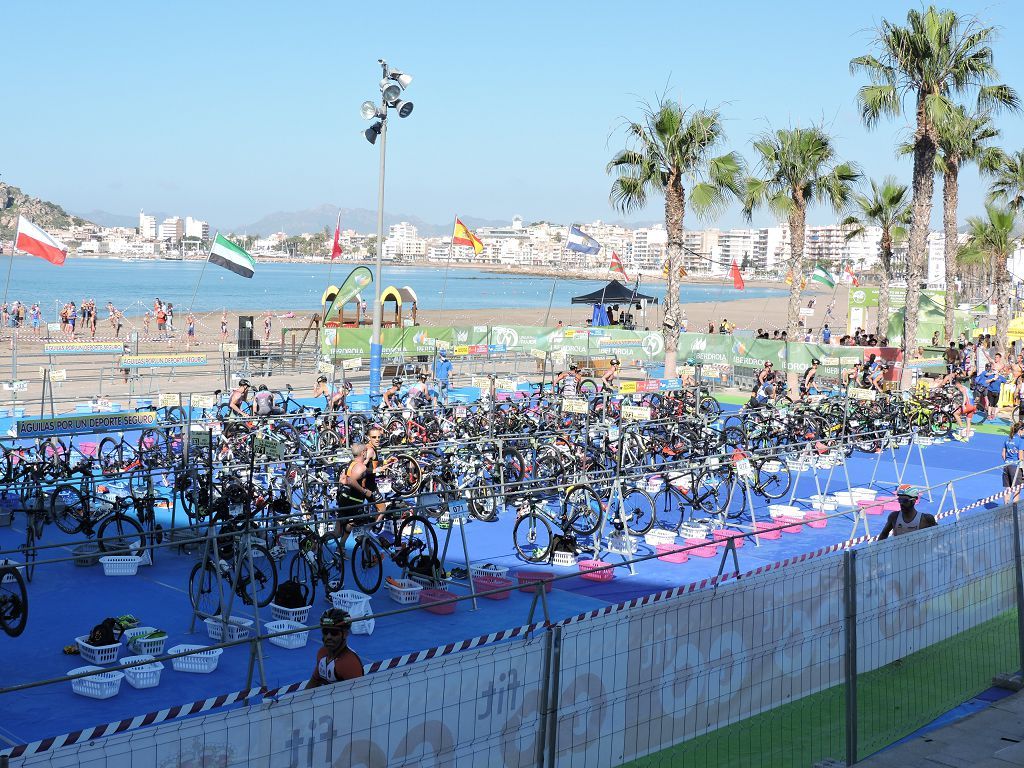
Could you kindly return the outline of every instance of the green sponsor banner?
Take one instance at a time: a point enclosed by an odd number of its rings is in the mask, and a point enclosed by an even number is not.
[[[337,320],[343,310],[344,305],[372,283],[373,276],[369,268],[362,266],[355,267],[340,287],[329,286],[325,292],[323,299],[325,305],[324,322]]]
[[[156,411],[125,412],[103,413],[87,415],[71,415],[48,418],[22,419],[17,422],[17,434],[18,438],[35,437],[46,437],[54,435],[70,434],[108,430],[113,432],[144,429],[155,425],[157,421]]]

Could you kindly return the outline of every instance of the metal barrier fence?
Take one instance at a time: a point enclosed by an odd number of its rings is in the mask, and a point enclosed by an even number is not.
[[[993,676],[1020,668],[1023,649],[1020,510],[1015,504],[889,541],[855,546],[837,556],[802,559],[766,572],[730,575],[707,588],[691,585],[583,614],[548,626],[534,625],[375,665],[364,679],[323,689],[301,692],[302,684],[271,691],[256,689],[225,697],[221,703],[250,700],[236,709],[90,741],[80,733],[13,753],[12,765],[162,766],[224,755],[230,765],[440,765],[571,766],[665,765],[806,766],[829,760],[851,763],[900,738],[988,687]],[[90,739],[125,727],[84,733]]]

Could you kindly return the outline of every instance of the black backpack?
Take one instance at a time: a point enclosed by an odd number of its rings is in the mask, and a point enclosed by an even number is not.
[[[120,641],[120,637],[123,631],[115,618],[106,618],[104,621],[94,627],[91,631],[87,640],[87,644],[94,647],[115,645]]]
[[[421,554],[413,558],[409,565],[408,569],[410,576],[415,576],[422,580],[428,580],[432,582],[440,577],[441,571],[441,564],[437,557],[432,557]]]
[[[272,601],[278,606],[291,609],[304,607],[310,604],[308,598],[308,589],[307,585],[292,579],[280,583]]]

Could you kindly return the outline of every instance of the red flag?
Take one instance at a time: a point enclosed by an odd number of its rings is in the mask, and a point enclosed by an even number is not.
[[[340,244],[340,221],[341,211],[339,211],[331,253],[331,258],[332,260],[341,255],[342,251]]]
[[[19,215],[14,245],[15,249],[40,257],[56,265],[63,265],[67,253],[67,247],[40,228],[24,217]]]
[[[734,284],[734,288],[738,290],[744,290],[745,284],[738,265],[735,260],[733,260],[730,272]]]
[[[611,257],[609,268],[610,272],[621,274],[624,279],[629,280],[629,279],[624,270],[621,260],[617,253],[613,251]]]

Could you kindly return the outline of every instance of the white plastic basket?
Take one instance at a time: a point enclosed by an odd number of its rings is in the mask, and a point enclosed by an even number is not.
[[[171,655],[193,651],[197,652],[190,655],[172,659],[172,666],[175,671],[206,674],[213,672],[216,668],[223,649],[219,648],[209,648],[205,646],[183,644],[175,646],[168,650],[168,654]]]
[[[410,579],[395,579],[394,582],[385,580],[385,586],[392,600],[397,603],[405,605],[417,604],[420,600],[420,593],[423,587]]]
[[[803,519],[806,515],[806,510],[794,506],[783,504],[769,504],[769,514],[773,519],[778,518]]]
[[[126,680],[135,689],[153,688],[159,685],[161,674],[164,667],[163,663],[155,661],[152,655],[146,654],[137,656],[123,658],[121,663],[129,663],[147,660],[147,663],[125,669],[123,673]]]
[[[607,536],[607,548],[609,552],[619,554],[635,554],[638,549],[638,543],[636,538],[622,532],[616,531]]]
[[[561,551],[557,551],[552,554],[551,565],[558,567],[574,567],[577,563],[575,555],[569,552]]]
[[[108,699],[118,694],[124,675],[121,671],[105,671],[103,673],[73,680],[71,682],[73,692],[86,697],[97,699]],[[102,668],[95,666],[84,666],[67,671],[68,676],[94,671]]]
[[[82,659],[91,665],[103,665],[112,664],[116,662],[121,652],[122,647],[120,642],[114,644],[102,646],[93,646],[87,643],[88,635],[84,635],[76,638],[76,640]]]
[[[331,602],[334,607],[345,611],[353,618],[370,614],[372,612],[370,608],[370,598],[365,594],[361,592],[353,590],[339,590],[331,594]]]
[[[102,564],[105,576],[133,576],[137,574],[138,567],[142,560],[141,556],[125,555],[112,555],[100,557],[98,561]]]
[[[124,638],[129,649],[140,655],[144,655],[157,656],[162,654],[167,640],[166,633],[163,638],[146,639],[145,636],[157,631],[154,627],[144,626],[126,630],[124,634]]]
[[[675,532],[668,530],[658,528],[654,528],[644,535],[645,542],[652,547],[660,545],[675,543]]]
[[[699,523],[689,522],[680,524],[679,532],[679,536],[685,539],[696,538],[707,538],[709,529],[709,526]]]
[[[647,478],[644,484],[644,488],[648,494],[655,494],[661,491],[664,485],[664,480],[660,475],[656,475]]]
[[[849,492],[854,498],[855,502],[863,500],[869,501],[873,501],[878,494],[877,490],[871,488],[861,487],[854,487],[849,490]]]
[[[276,621],[292,621],[301,623],[305,623],[308,618],[312,606],[307,606],[295,608],[286,608],[278,605],[272,602],[270,605],[272,619]]]
[[[309,631],[292,633],[291,634],[268,638],[270,643],[282,648],[289,649],[296,649],[305,647],[308,641]],[[279,633],[298,629],[305,626],[298,622],[284,620],[278,621],[265,622],[265,626],[267,633]]]
[[[484,567],[484,565],[470,565],[470,571],[471,578],[506,578],[509,570],[509,567],[489,564],[484,564],[490,567]]]
[[[223,636],[225,627],[221,617],[211,617],[204,620],[210,639],[216,642],[231,642],[248,638],[253,626],[253,620],[234,616],[227,618],[227,637]]]

